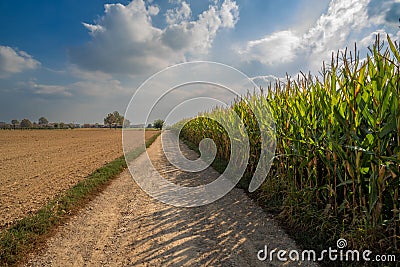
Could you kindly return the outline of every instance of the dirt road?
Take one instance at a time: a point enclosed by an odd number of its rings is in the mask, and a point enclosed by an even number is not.
[[[228,195],[209,205],[193,208],[178,208],[164,204],[148,196],[133,180],[128,171],[124,172],[110,184],[104,191],[64,225],[60,227],[58,232],[48,240],[45,248],[30,256],[27,266],[298,266],[299,263],[261,261],[257,260],[257,252],[267,244],[270,250],[276,248],[288,250],[297,248],[295,244],[279,227],[275,221],[248,198],[241,189],[233,189]],[[165,172],[169,179],[185,180],[187,178],[215,179],[220,174],[209,168],[195,176],[177,171]],[[166,161],[161,152],[160,138],[147,150],[156,167],[162,169],[168,168],[173,169]],[[184,154],[190,158],[198,157],[194,152],[184,147]],[[139,167],[145,159],[143,153],[133,164]],[[316,266],[303,263],[300,266]]]

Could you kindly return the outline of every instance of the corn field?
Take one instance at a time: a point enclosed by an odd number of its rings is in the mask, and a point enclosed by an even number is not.
[[[235,101],[231,107],[245,124],[250,143],[250,155],[245,175],[240,182],[243,186],[247,186],[260,158],[260,126],[264,122],[257,122],[250,103],[269,104],[275,122],[276,136],[276,152],[271,169],[266,180],[254,196],[265,206],[278,207],[280,217],[293,227],[323,238],[326,243],[341,238],[346,238],[353,249],[373,249],[377,251],[393,251],[399,254],[400,234],[399,188],[400,184],[400,80],[399,66],[400,58],[398,45],[389,39],[383,43],[378,35],[375,43],[370,49],[367,58],[361,60],[356,48],[351,53],[347,50],[333,55],[330,65],[324,64],[320,76],[303,75],[294,80],[288,77],[285,83],[278,82]],[[196,118],[181,122],[186,124],[180,133],[183,138],[197,144],[204,138],[213,138],[218,150],[217,157],[226,162],[230,159],[230,142],[226,132],[220,124],[200,114]],[[216,116],[224,117],[224,112],[217,107],[212,113]]]

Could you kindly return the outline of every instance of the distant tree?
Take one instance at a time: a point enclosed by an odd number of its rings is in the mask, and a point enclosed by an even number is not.
[[[11,125],[12,123],[14,130],[16,127],[16,126],[20,124],[18,120],[14,119],[12,120],[11,121]]]
[[[32,128],[33,124],[32,123],[29,119],[23,119],[20,124],[21,127],[24,128]]]
[[[113,113],[109,113],[104,119],[104,124],[109,126],[111,130],[112,125],[113,126],[116,128],[118,124],[118,126],[122,126],[124,122],[124,117],[121,115],[120,115],[118,111],[114,111]]]
[[[161,130],[164,124],[164,120],[158,119],[153,122],[153,127]]]
[[[152,128],[153,127],[152,124],[148,124],[147,127],[148,128]]]
[[[38,121],[38,124],[41,125],[46,125],[50,122],[44,117],[40,117]]]
[[[124,117],[121,115],[120,115],[118,111],[114,111],[113,113],[116,119],[116,125],[121,126],[123,125],[124,121]]]
[[[131,124],[131,123],[128,119],[124,119],[123,122],[123,127],[129,128]]]
[[[60,122],[59,124],[59,128],[62,129],[66,128],[66,126],[64,122]]]
[[[110,128],[111,130],[111,128],[116,122],[116,118],[114,114],[113,113],[109,113],[104,119],[104,124],[109,126]]]

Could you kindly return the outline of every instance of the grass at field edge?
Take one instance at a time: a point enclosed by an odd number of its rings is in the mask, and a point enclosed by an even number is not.
[[[23,260],[25,255],[42,244],[48,235],[59,225],[66,220],[86,203],[105,188],[113,178],[117,177],[127,166],[124,156],[122,156],[99,168],[62,194],[51,201],[44,207],[39,210],[36,214],[25,217],[9,228],[0,233],[0,266],[12,266]],[[127,160],[130,161],[136,158],[145,151],[145,147],[138,147],[127,155]],[[152,144],[160,134],[160,132],[150,137],[146,142],[146,148]]]

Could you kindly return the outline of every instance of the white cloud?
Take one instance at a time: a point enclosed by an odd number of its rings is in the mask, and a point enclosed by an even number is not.
[[[104,32],[105,29],[100,25],[94,25],[86,23],[82,23],[83,26],[89,30],[89,34],[92,36],[96,36],[96,33],[99,32]]]
[[[383,29],[379,29],[377,30],[372,32],[368,35],[366,36],[358,42],[358,45],[363,47],[367,47],[372,45],[373,44],[374,44],[376,37],[378,34],[382,36],[386,36],[387,34],[385,30]]]
[[[156,6],[152,5],[154,6],[150,6],[149,5],[148,10],[149,15],[154,16],[156,16],[159,12],[160,11],[158,7],[159,6]]]
[[[111,75],[107,73],[100,71],[89,71],[83,70],[72,64],[69,68],[69,73],[79,80],[66,86],[69,90],[75,94],[80,95],[86,95],[94,97],[109,97],[112,95],[128,95],[132,94],[132,90],[126,88],[122,85],[120,81],[116,79]]]
[[[18,85],[18,90],[23,90],[30,89],[33,94],[45,96],[64,96],[68,97],[72,96],[72,94],[67,87],[68,86],[60,85],[56,85],[42,84],[38,83],[34,80],[32,80],[28,82],[19,82]]]
[[[370,0],[354,0],[350,1],[346,0],[342,0],[338,1],[331,1],[329,8],[326,14],[323,14],[317,22],[315,27],[311,28],[302,38],[302,53],[308,54],[309,67],[313,72],[321,68],[322,61],[330,60],[331,53],[343,49],[350,44],[351,46],[358,40],[363,29],[370,26],[372,22],[369,20],[367,7]]]
[[[315,71],[321,68],[322,60],[329,60],[332,53],[343,49],[350,44],[353,45],[358,38],[363,29],[370,26],[371,21],[369,21],[367,7],[370,0],[353,0],[351,1],[345,0],[339,1],[331,1],[328,11],[320,17],[315,26],[308,31],[302,38],[302,53],[308,55],[309,67],[311,70]]]
[[[130,96],[132,92],[122,86],[120,81],[115,79],[108,79],[103,81],[93,80],[84,80],[76,82],[68,86],[70,88],[78,93],[94,97],[106,97],[122,95]]]
[[[222,4],[220,8],[216,5],[208,7],[209,9],[201,13],[196,21],[183,21],[178,24],[173,24],[164,29],[162,37],[163,43],[175,51],[180,51],[183,58],[196,59],[206,54],[211,47],[214,39],[218,31],[222,28],[233,28],[238,20],[238,7],[236,3],[229,0],[225,0]]]
[[[166,15],[165,13],[166,18],[166,22],[171,25],[171,24],[175,24],[179,23],[183,21],[187,21],[190,18],[191,14],[191,9],[189,4],[185,2],[180,2],[181,6],[176,8],[167,10]]]
[[[378,30],[372,32],[359,41],[357,43],[358,46],[368,48],[366,47],[373,48],[371,47],[375,44],[377,35],[381,36],[380,37],[380,42],[385,41],[386,43],[386,38],[388,34],[390,38],[390,40],[398,42],[399,39],[400,41],[400,31],[397,31],[399,32],[393,34],[393,33],[388,32],[384,29],[376,29]]]
[[[371,21],[375,24],[382,24],[391,25],[397,27],[398,25],[398,20],[400,16],[400,1],[398,0],[372,0],[368,5],[368,13]]]
[[[127,96],[131,96],[132,92],[132,88],[127,88],[123,86],[119,80],[112,77],[112,75],[99,71],[84,71],[73,65],[72,65],[67,68],[67,73],[65,73],[70,79],[75,81],[63,84],[47,84],[41,83],[34,79],[27,82],[22,81],[17,83],[17,87],[15,89],[19,91],[24,91],[29,90],[32,94],[40,96],[43,98],[52,97],[77,97],[88,96],[98,98],[109,99],[110,97]]]
[[[272,84],[273,86],[277,81],[282,82],[285,80],[272,75],[266,75],[264,76],[256,76],[251,78],[251,79],[258,87],[267,88]]]
[[[117,4],[105,4],[105,14],[94,24],[83,23],[88,30],[93,39],[82,47],[77,47],[70,50],[70,60],[81,68],[89,70],[98,70],[108,73],[120,73],[136,75],[146,73],[150,73],[173,64],[200,57],[208,53],[218,31],[224,28],[233,28],[238,20],[238,6],[234,1],[226,0],[220,5],[211,5],[209,9],[200,14],[195,20],[191,20],[191,8],[185,1],[177,1],[177,8],[167,10],[165,14],[167,23],[166,28],[162,29],[153,25],[152,17],[160,12],[158,7],[142,0],[134,0],[127,5]]]
[[[92,80],[103,81],[112,79],[112,75],[109,74],[101,71],[88,71],[80,69],[78,66],[74,65],[70,65],[68,68],[68,72],[75,77],[82,80]]]
[[[224,1],[221,7],[220,14],[220,15],[222,22],[222,26],[225,27],[230,28],[234,28],[235,24],[238,22],[239,18],[239,8],[235,1]]]
[[[239,52],[243,57],[247,61],[256,60],[264,64],[268,65],[278,63],[282,63],[289,62],[293,61],[296,55],[296,51],[299,47],[301,38],[297,36],[289,30],[285,31],[276,32],[264,38],[257,40],[248,42],[246,47],[244,51]]]
[[[289,63],[293,66],[302,66],[302,70],[306,72],[310,70],[314,72],[318,71],[322,65],[322,61],[329,61],[332,53],[343,49],[347,46],[353,46],[355,41],[362,47],[373,44],[373,36],[371,32],[381,33],[386,32],[389,27],[399,33],[398,28],[388,23],[382,24],[393,13],[397,13],[395,11],[399,4],[399,0],[384,0],[382,3],[377,0],[332,0],[326,13],[321,15],[317,22],[303,34],[297,32],[289,29],[272,33],[260,39],[248,41],[238,52],[241,56],[242,61],[248,62],[251,61],[259,62],[264,65],[274,66]],[[377,6],[383,12],[375,12]],[[293,71],[296,72],[300,71],[300,69]]]
[[[334,49],[340,48],[346,41],[351,32],[359,31],[369,24],[367,11],[367,7],[369,0],[342,0],[338,1],[331,1],[327,14],[323,14],[319,19],[314,27],[309,30],[303,37],[303,45],[310,48],[314,49],[318,52],[325,51],[327,46],[335,47]]]
[[[34,69],[41,65],[37,60],[33,59],[32,56],[25,52],[6,46],[0,46],[0,78],[6,77],[12,74],[21,72],[25,70]]]

